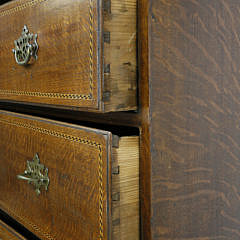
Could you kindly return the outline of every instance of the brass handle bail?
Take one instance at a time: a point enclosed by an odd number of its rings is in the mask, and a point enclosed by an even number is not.
[[[37,34],[35,34],[29,33],[29,31],[26,25],[24,25],[21,36],[16,40],[14,41],[15,47],[15,48],[11,50],[13,51],[17,64],[22,65],[27,65],[32,57],[36,60],[37,60],[37,53],[38,49],[37,38]]]
[[[40,164],[40,161],[37,153],[35,155],[32,161],[27,161],[27,168],[24,172],[24,174],[21,174],[17,175],[17,177],[18,179],[27,181],[30,184],[34,185],[36,193],[37,193],[38,196],[41,193],[40,188],[43,187],[47,191],[49,183],[48,173],[48,169],[42,164]]]

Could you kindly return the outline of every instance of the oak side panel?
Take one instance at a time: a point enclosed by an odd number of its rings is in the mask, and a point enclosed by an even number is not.
[[[151,116],[152,154],[152,238],[158,240],[208,239],[215,240],[238,240],[240,236],[239,224],[240,220],[240,124],[239,120],[240,112],[240,20],[239,16],[240,4],[239,0],[156,0],[151,2],[150,51]]]

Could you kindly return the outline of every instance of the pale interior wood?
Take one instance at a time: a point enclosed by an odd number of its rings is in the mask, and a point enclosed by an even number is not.
[[[112,220],[113,236],[113,240],[135,240],[139,239],[139,185],[139,137],[134,136],[130,137],[124,137],[120,138],[119,144],[119,148],[113,148],[113,156],[115,160],[114,164],[119,165],[119,170],[120,170],[118,175],[113,175],[112,191],[113,195],[120,191],[120,200],[113,202]]]
[[[111,0],[111,8],[110,13],[104,13],[104,32],[110,32],[110,43],[104,43],[104,62],[105,66],[110,64],[110,73],[104,73],[104,79],[104,111],[108,112],[109,111],[136,110],[137,103],[136,90],[137,86],[136,69],[136,35],[137,37],[136,28],[136,22],[137,0]]]

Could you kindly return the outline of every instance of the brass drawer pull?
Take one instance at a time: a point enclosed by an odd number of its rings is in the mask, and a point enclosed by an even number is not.
[[[37,153],[35,155],[32,161],[27,161],[27,168],[24,172],[24,174],[17,175],[18,180],[19,179],[28,181],[29,184],[33,184],[35,188],[35,190],[38,196],[41,193],[40,188],[43,186],[45,189],[47,191],[49,183],[48,173],[48,169],[42,164],[40,164],[40,161]]]
[[[18,39],[14,41],[15,47],[16,48],[12,50],[14,54],[17,64],[22,65],[27,65],[31,58],[31,57],[35,58],[36,61],[37,59],[37,52],[38,48],[37,39],[37,34],[28,33],[30,32],[25,24],[23,28],[22,34]]]

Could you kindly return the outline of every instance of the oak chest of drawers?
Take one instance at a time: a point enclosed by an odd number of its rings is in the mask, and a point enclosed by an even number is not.
[[[118,126],[111,127],[107,125],[101,128],[97,122],[89,127],[89,122],[70,124],[59,118],[55,121],[47,119],[49,113],[57,109],[67,117],[67,111],[77,114],[115,112],[131,110],[137,111],[137,59],[136,44],[137,0],[119,2],[114,0],[14,0],[0,6],[0,101],[15,107],[22,105],[26,111],[26,115],[0,110],[0,208],[7,216],[42,240],[69,240],[73,239],[88,240],[136,240],[140,238],[139,180],[139,132],[133,134],[125,129],[118,131]],[[32,116],[38,107],[42,108],[42,118]],[[27,111],[29,106],[34,111]],[[22,232],[25,237],[31,239],[26,234]],[[14,112],[22,110],[16,108]]]
[[[240,21],[239,14],[240,0],[138,0],[138,80],[138,108],[136,112],[102,113],[98,110],[81,107],[76,111],[64,107],[64,110],[42,105],[11,104],[3,101],[0,102],[1,109],[35,115],[73,123],[106,129],[117,129],[125,133],[133,129],[139,129],[140,147],[140,226],[141,239],[148,240],[216,239],[239,240],[240,206],[239,194],[240,170],[239,158],[240,154],[239,145],[240,128],[239,117],[240,107],[239,66],[240,47],[239,49]],[[29,23],[22,23],[27,25],[30,33],[37,33]],[[41,46],[39,45],[38,61],[33,61],[34,67],[40,60],[40,52]],[[108,73],[112,68],[107,65],[104,72]],[[15,29],[15,35],[19,36],[21,30]],[[106,39],[110,39],[109,34],[105,34]],[[40,161],[44,161],[43,157],[39,155]],[[126,8],[122,7],[121,12],[125,12]],[[29,162],[34,157],[29,155]],[[130,2],[122,0],[121,4]],[[111,11],[107,11],[109,15],[111,20]],[[109,1],[104,1],[108,7]]]

